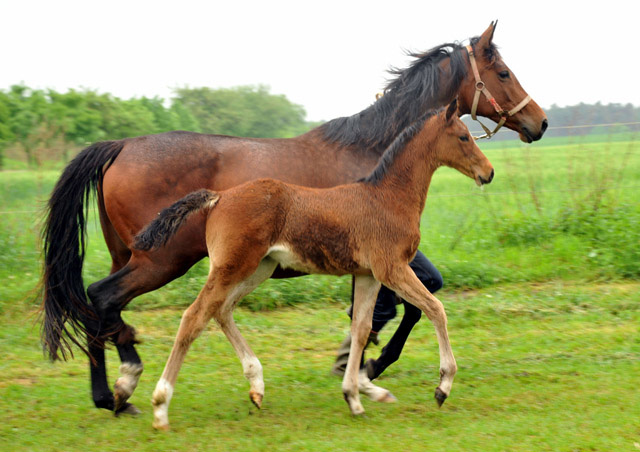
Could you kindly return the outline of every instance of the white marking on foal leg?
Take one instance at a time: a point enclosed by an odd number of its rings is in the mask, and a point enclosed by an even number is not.
[[[250,400],[260,409],[265,389],[263,377],[263,370],[260,362],[256,356],[245,356],[242,360],[243,371],[245,376],[250,381]]]
[[[116,410],[124,404],[131,396],[136,388],[141,374],[143,370],[143,366],[142,363],[123,363],[120,367],[121,378],[118,378],[114,386],[114,395],[116,402]]]
[[[371,400],[384,403],[393,403],[398,400],[391,394],[391,392],[381,387],[374,385],[367,376],[366,369],[361,369],[358,376],[358,388],[361,393],[369,397]]]
[[[436,330],[436,334],[440,345],[440,383],[436,391],[436,399],[438,399],[438,403],[441,405],[444,399],[440,400],[438,396],[438,388],[447,398],[450,394],[454,378],[457,371],[457,365],[450,346],[446,327],[442,330]]]
[[[163,378],[161,378],[158,382],[152,396],[152,402],[154,410],[154,418],[153,427],[157,429],[168,430],[169,428],[168,412],[169,404],[173,394],[173,386],[168,381]]]

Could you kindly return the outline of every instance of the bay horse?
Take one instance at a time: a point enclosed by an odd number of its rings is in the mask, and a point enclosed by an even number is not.
[[[493,22],[480,37],[471,38],[469,47],[449,42],[417,55],[408,69],[392,71],[395,76],[386,87],[384,96],[358,114],[332,120],[298,137],[286,139],[255,139],[193,133],[180,131],[97,143],[82,151],[65,168],[51,195],[43,231],[43,346],[51,359],[69,358],[74,343],[89,356],[93,403],[96,407],[121,412],[137,412],[136,408],[127,401],[135,389],[142,370],[142,362],[136,350],[134,329],[122,321],[121,310],[135,297],[158,288],[180,276],[206,255],[204,218],[193,215],[174,239],[175,246],[147,251],[133,249],[133,238],[159,211],[184,195],[200,188],[223,190],[254,179],[269,177],[300,185],[323,188],[354,181],[370,173],[384,151],[402,130],[430,109],[446,105],[457,96],[460,114],[473,112],[494,120],[519,133],[523,141],[530,142],[541,138],[547,126],[547,119],[541,108],[533,100],[521,105],[528,96],[503,60],[492,41],[495,27]],[[82,274],[86,237],[86,211],[92,193],[96,195],[102,231],[112,259],[110,275],[84,289]],[[379,359],[379,370],[396,360],[411,329],[420,317],[420,311],[405,303],[405,314],[398,330]],[[108,340],[114,343],[122,363],[113,394],[108,385],[105,362],[105,344]],[[480,89],[492,92],[492,102],[475,99]],[[279,269],[273,276],[284,277],[300,274]]]
[[[172,351],[152,397],[155,429],[169,429],[168,409],[179,370],[190,346],[213,317],[231,343],[242,363],[244,373],[250,384],[250,398],[257,407],[261,406],[264,394],[262,365],[234,323],[233,311],[238,301],[271,276],[278,266],[310,274],[353,275],[355,279],[351,350],[342,385],[342,391],[352,413],[356,416],[365,412],[359,399],[358,376],[360,357],[371,328],[373,310],[378,291],[383,284],[423,311],[435,326],[440,352],[440,382],[435,391],[436,402],[441,405],[449,395],[457,368],[448,338],[446,314],[442,303],[425,288],[409,266],[420,244],[420,221],[432,175],[439,166],[447,165],[475,180],[478,185],[491,182],[495,173],[492,165],[480,150],[464,124],[456,115],[457,103],[455,99],[445,111],[431,112],[402,131],[383,154],[374,170],[366,177],[357,182],[324,189],[302,187],[271,179],[259,179],[219,192],[204,189],[191,193],[160,213],[135,239],[135,249],[146,250],[177,246],[171,238],[177,233],[190,215],[200,212],[206,223],[206,244],[210,261],[210,271],[205,285],[192,305],[184,311]]]

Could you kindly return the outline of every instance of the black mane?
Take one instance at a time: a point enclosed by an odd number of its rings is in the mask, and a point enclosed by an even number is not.
[[[426,121],[433,116],[439,113],[443,108],[427,111],[418,119],[410,125],[406,127],[399,133],[388,147],[384,151],[373,171],[367,176],[357,181],[375,185],[377,185],[384,177],[390,167],[399,154],[401,154],[410,140],[423,128]]]
[[[429,110],[445,105],[452,101],[467,73],[467,56],[461,43],[446,43],[422,53],[409,53],[415,60],[405,69],[392,68],[389,72],[397,77],[387,83],[383,96],[368,108],[352,116],[337,118],[318,127],[325,140],[347,146],[354,146],[380,153],[408,126],[414,123]],[[440,68],[440,63],[446,59],[450,59],[450,73],[443,73]],[[492,44],[488,56],[493,57],[496,50]],[[476,37],[470,39],[471,46],[475,45],[480,38]]]

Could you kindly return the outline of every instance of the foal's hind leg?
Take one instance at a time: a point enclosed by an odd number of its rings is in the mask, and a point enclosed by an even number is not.
[[[442,303],[426,289],[408,265],[407,266],[391,269],[387,280],[382,283],[393,289],[401,297],[421,309],[434,324],[439,345],[440,359],[440,383],[435,392],[435,397],[440,407],[449,395],[457,368],[454,356],[449,341],[447,329],[447,317]]]
[[[243,296],[250,292],[273,273],[276,263],[270,259],[264,259],[252,275],[243,280],[241,271],[235,272],[235,282],[226,284],[217,283],[222,279],[220,273],[215,268],[211,271],[207,282],[194,303],[184,312],[173,348],[162,375],[155,388],[152,399],[154,410],[154,428],[165,430],[169,428],[168,409],[179,370],[191,344],[197,338],[211,318],[215,317],[237,352],[242,361],[245,374],[251,383],[251,400],[259,406],[264,393],[264,385],[262,377],[262,367],[233,322],[232,311],[237,301]]]
[[[258,287],[260,283],[269,278],[277,266],[276,262],[269,258],[265,258],[260,264],[254,274],[234,287],[225,300],[213,314],[216,321],[232,345],[242,364],[244,374],[250,383],[250,400],[260,409],[264,395],[264,386],[262,365],[238,329],[233,318],[233,311],[238,301]]]

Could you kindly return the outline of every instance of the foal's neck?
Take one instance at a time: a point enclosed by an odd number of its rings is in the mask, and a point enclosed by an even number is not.
[[[437,134],[431,134],[427,137],[421,130],[394,157],[377,183],[377,188],[385,199],[392,199],[394,203],[402,204],[411,215],[421,216],[426,200],[428,189],[434,172],[441,164],[436,158],[435,150],[438,140]]]

